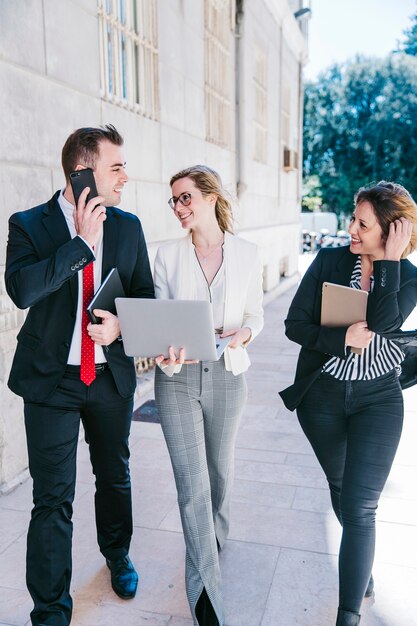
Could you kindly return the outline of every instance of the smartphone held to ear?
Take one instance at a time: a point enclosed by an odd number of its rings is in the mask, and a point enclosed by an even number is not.
[[[79,198],[83,190],[87,187],[91,188],[86,199],[86,204],[93,198],[99,195],[96,187],[93,170],[90,167],[85,169],[78,170],[76,171],[70,172],[70,182],[72,189],[76,206],[78,206]]]

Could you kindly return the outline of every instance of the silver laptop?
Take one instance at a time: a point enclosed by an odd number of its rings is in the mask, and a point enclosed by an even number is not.
[[[169,346],[173,346],[177,353],[180,347],[185,347],[185,359],[214,361],[220,358],[231,337],[221,338],[215,335],[211,305],[209,301],[189,300],[162,300],[139,298],[116,298],[115,303],[120,325],[125,353],[129,356],[146,357],[154,357],[163,354],[167,357]]]

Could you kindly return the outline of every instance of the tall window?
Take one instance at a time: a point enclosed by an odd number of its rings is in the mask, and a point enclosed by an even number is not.
[[[233,26],[234,0],[205,0],[205,98],[206,120],[206,139],[220,146],[231,148],[233,139],[232,111],[233,91],[232,65],[233,39]]]
[[[300,122],[299,95],[299,68],[298,63],[288,47],[284,43],[282,57],[282,70],[280,95],[281,101],[281,122],[280,135],[282,150],[282,165],[285,171],[297,170],[299,166],[298,161],[298,153]]]
[[[104,99],[156,120],[159,114],[158,53],[156,0],[98,0],[98,13],[100,24],[101,93]]]
[[[263,163],[267,163],[267,105],[268,101],[267,94],[267,82],[268,78],[267,71],[267,57],[264,51],[259,46],[255,50],[254,61],[253,90],[255,102],[254,103],[254,128],[255,132],[254,153],[254,159]]]

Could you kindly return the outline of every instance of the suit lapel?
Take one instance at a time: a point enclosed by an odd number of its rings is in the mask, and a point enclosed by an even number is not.
[[[44,210],[43,224],[52,239],[55,248],[58,248],[71,239],[71,236],[66,221],[65,217],[58,203],[58,199],[60,192],[57,192],[49,202]]]
[[[58,248],[71,240],[71,235],[64,215],[58,202],[58,198],[61,192],[57,192],[51,199],[44,210],[43,224],[51,239],[53,245],[51,245],[51,255]],[[71,295],[74,302],[77,302],[78,294],[78,280],[77,276],[75,276],[69,280]]]
[[[350,278],[357,260],[357,256],[350,252],[349,247],[346,247],[345,254],[342,255],[335,267],[331,270],[329,279],[325,279],[329,281],[337,284],[349,286]]]

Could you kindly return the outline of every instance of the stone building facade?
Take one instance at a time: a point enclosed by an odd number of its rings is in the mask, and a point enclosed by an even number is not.
[[[65,185],[60,165],[60,151],[67,136],[77,127],[112,123],[124,134],[129,182],[125,189],[122,207],[140,215],[148,242],[151,261],[160,242],[183,235],[167,204],[169,177],[183,167],[204,162],[218,170],[235,201],[236,229],[240,235],[258,243],[263,260],[265,292],[277,286],[282,277],[296,274],[299,236],[302,67],[307,55],[305,20],[296,18],[304,0],[16,0],[0,2],[0,108],[4,119],[0,147],[0,491],[9,490],[27,470],[22,403],[6,386],[18,332],[26,312],[17,310],[4,291],[4,270],[8,218],[13,212],[26,209],[50,198],[55,190]]]

